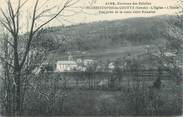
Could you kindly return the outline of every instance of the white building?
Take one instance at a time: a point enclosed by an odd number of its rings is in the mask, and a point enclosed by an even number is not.
[[[75,61],[71,61],[67,60],[69,61],[57,61],[56,66],[56,72],[65,72],[72,71],[77,68],[77,63]]]
[[[94,64],[95,61],[91,59],[84,59],[83,62],[85,66],[89,66],[88,65]]]
[[[112,62],[108,64],[108,68],[111,70],[113,70],[115,67],[114,62]]]
[[[163,54],[167,57],[175,57],[176,56],[175,52],[166,52]]]
[[[80,59],[75,60],[77,61],[77,63],[81,64],[82,63],[82,59],[78,58]]]

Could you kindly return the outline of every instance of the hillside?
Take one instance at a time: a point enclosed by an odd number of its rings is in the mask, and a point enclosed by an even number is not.
[[[167,32],[168,26],[168,21],[175,19],[173,16],[155,16],[157,17],[143,18],[134,18],[121,20],[111,21],[96,22],[87,24],[82,24],[63,27],[53,27],[48,29],[44,32],[42,36],[45,40],[48,39],[54,40],[58,46],[58,47],[55,52],[56,55],[60,56],[60,55],[64,56],[63,51],[63,50],[68,51],[84,51],[93,54],[95,52],[94,57],[96,53],[96,56],[101,55],[98,53],[103,53],[105,56],[105,53],[109,53],[111,56],[113,52],[114,53],[118,54],[122,52],[119,50],[124,51],[123,47],[127,47],[134,46],[132,47],[139,46],[152,45],[156,45],[156,46],[160,45],[162,46],[166,43],[167,39],[163,36],[169,32]],[[119,53],[116,53],[116,49],[119,52]],[[65,40],[64,42],[63,44],[63,40]]]

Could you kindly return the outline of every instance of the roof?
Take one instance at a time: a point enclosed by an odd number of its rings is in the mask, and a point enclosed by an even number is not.
[[[172,52],[165,52],[164,55],[168,57],[172,57],[176,56],[176,54]]]
[[[76,62],[74,61],[57,61],[57,64],[76,64]]]
[[[91,59],[84,59],[85,62],[93,62],[95,60]]]

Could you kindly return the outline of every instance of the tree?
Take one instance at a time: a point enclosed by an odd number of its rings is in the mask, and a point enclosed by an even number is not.
[[[8,35],[4,33],[2,36],[4,39],[5,40],[1,40],[1,56],[5,56],[4,57],[3,59],[1,57],[1,69],[3,68],[2,72],[1,73],[1,93],[0,91],[1,95],[0,98],[3,103],[3,107],[5,108],[6,112],[7,113],[11,113],[13,106],[14,97],[13,93],[14,89],[13,84],[14,82],[12,78],[11,80],[11,73],[12,69],[9,65],[9,63],[12,63],[11,56],[12,53],[11,52],[9,48],[8,50]],[[8,62],[2,62],[2,60],[8,60]],[[1,101],[1,105],[2,103]]]
[[[54,6],[48,7],[48,4],[44,9],[45,4],[49,3],[49,0],[44,0],[43,5],[40,0],[34,0],[33,3],[33,9],[31,15],[28,13],[29,18],[28,18],[26,23],[24,24],[23,25],[27,24],[27,33],[22,36],[21,33],[22,29],[22,24],[26,18],[24,17],[26,17],[24,9],[25,5],[30,1],[28,0],[16,0],[15,4],[10,0],[6,0],[7,10],[1,9],[2,17],[0,21],[1,23],[10,35],[9,39],[5,39],[5,43],[6,47],[4,56],[0,56],[1,60],[4,64],[7,72],[13,71],[12,72],[12,76],[7,76],[10,73],[6,74],[6,78],[10,78],[13,79],[11,83],[13,87],[11,92],[14,96],[13,108],[12,110],[15,115],[21,115],[22,106],[23,98],[23,86],[27,80],[27,79],[28,78],[23,76],[27,73],[25,71],[31,69],[31,65],[28,65],[30,56],[32,56],[34,52],[39,52],[34,50],[30,51],[32,46],[32,42],[36,37],[42,28],[49,23],[61,15],[65,9],[69,8],[78,2],[79,1],[66,0],[62,5],[58,6]],[[56,10],[56,13],[52,13],[55,12]]]
[[[166,45],[163,47],[159,47],[159,57],[158,55],[160,67],[163,68],[167,69],[171,75],[175,78],[175,80],[179,82],[181,80],[182,68],[183,47],[183,13],[182,8],[183,2],[181,1],[180,0],[180,5],[181,11],[178,12],[176,16],[173,17],[175,18],[170,18],[170,20],[168,22],[168,28],[166,32],[162,32],[163,36],[167,39]]]

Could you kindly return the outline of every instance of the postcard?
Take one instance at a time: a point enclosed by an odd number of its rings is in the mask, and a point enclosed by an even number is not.
[[[183,52],[183,2],[180,0],[85,0],[0,0],[0,103],[0,115],[3,116],[68,116],[148,116],[181,116],[183,108],[182,105],[182,92]]]

